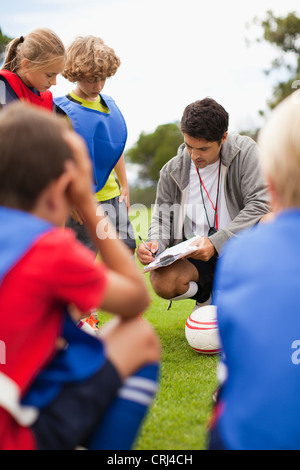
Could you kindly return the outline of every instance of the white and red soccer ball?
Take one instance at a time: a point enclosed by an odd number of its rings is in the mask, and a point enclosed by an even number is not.
[[[218,331],[217,316],[217,308],[213,305],[208,305],[206,306],[196,306],[186,321],[185,330],[185,335],[188,343],[198,354],[219,354],[221,351],[221,345]]]

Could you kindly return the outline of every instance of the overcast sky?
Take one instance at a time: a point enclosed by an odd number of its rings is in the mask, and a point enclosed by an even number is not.
[[[294,11],[300,16],[300,0],[254,0],[250,1],[232,0],[223,1],[183,0],[32,0],[23,1],[17,0],[1,1],[0,26],[4,34],[14,37],[26,34],[36,27],[47,27],[53,29],[67,45],[78,35],[91,34],[102,37],[107,44],[114,48],[122,63],[116,75],[109,79],[103,92],[112,96],[124,114],[128,127],[128,148],[136,142],[141,132],[153,132],[158,125],[180,120],[185,106],[208,95],[220,102],[230,114],[230,131],[235,132],[261,124],[257,110],[266,108],[266,101],[271,95],[276,76],[266,76],[263,71],[269,68],[277,53],[276,49],[264,43],[258,44],[253,41],[263,32],[251,22],[255,16],[264,18],[268,9],[279,15]],[[57,86],[51,89],[55,97],[64,94],[73,86],[61,77]],[[253,40],[250,46],[246,46],[246,38]]]

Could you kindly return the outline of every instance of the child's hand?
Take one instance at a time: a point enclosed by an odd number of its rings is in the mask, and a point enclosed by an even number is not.
[[[75,161],[74,163],[70,160],[66,162],[66,171],[71,174],[71,181],[68,188],[68,195],[70,202],[80,210],[84,203],[92,197],[92,167],[85,143],[81,137],[75,133],[70,131],[66,131],[63,136],[72,152]]]
[[[82,224],[83,226],[84,218],[79,212],[78,209],[74,208],[73,207],[70,211],[70,214],[74,221],[78,222],[81,226]]]
[[[119,203],[121,203],[124,201],[125,201],[127,209],[127,211],[128,213],[130,209],[129,194],[129,187],[127,186],[121,186],[120,188],[120,192]]]

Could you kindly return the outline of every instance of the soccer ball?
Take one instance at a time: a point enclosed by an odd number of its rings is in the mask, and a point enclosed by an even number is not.
[[[217,354],[221,352],[221,345],[218,332],[217,319],[217,308],[213,305],[208,305],[206,306],[196,306],[186,321],[185,330],[185,335],[188,343],[194,350],[200,354]]]

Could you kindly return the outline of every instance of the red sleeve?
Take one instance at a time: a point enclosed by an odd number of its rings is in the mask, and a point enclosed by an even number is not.
[[[50,268],[47,274],[48,287],[52,290],[52,297],[67,304],[73,303],[83,312],[87,311],[100,305],[107,285],[107,269],[104,264],[96,263],[95,258],[95,254],[77,241],[72,231],[68,229],[63,230],[56,230],[46,235],[40,239],[40,249],[42,244],[48,254],[51,258]]]

